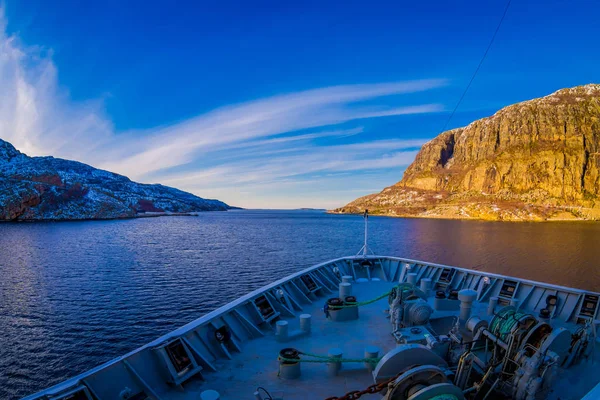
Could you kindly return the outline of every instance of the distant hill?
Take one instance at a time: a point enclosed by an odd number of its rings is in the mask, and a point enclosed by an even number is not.
[[[226,204],[217,200],[208,200],[174,188],[156,184],[151,185],[137,183],[124,176],[98,169],[82,163],[51,157],[30,157],[18,151],[9,143],[0,139],[0,221],[67,220],[129,218],[153,213],[186,213],[202,211],[223,211],[231,208]]]
[[[377,194],[362,197],[332,212],[345,213],[356,213],[368,208],[372,213],[397,216],[505,220],[599,220],[600,214],[600,84],[591,84],[560,90],[548,96],[505,107],[492,116],[478,120],[465,127],[446,131],[423,146],[413,163],[407,168],[401,181]]]

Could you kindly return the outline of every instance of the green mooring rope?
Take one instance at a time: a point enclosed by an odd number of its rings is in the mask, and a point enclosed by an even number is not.
[[[411,288],[413,288],[413,285],[406,283],[402,283],[402,284],[395,286],[392,290],[388,291],[373,299],[365,301],[359,302],[348,302],[342,305],[328,305],[329,309],[335,310],[343,308],[354,307],[362,306],[374,303],[380,300],[389,296],[391,292],[395,289],[402,289],[403,292],[407,291]]]
[[[388,297],[391,292],[392,291],[384,293],[376,298],[367,301],[357,302],[348,302],[342,305],[329,305],[329,309],[335,310],[343,308],[362,306],[370,304],[378,301],[386,297]]]
[[[342,362],[347,363],[356,362],[363,363],[367,362],[371,364],[376,365],[380,361],[382,357],[353,359],[354,358],[343,358],[324,356],[312,356],[314,357],[318,357],[318,359],[301,359],[303,358],[296,359],[292,359],[286,358],[279,356],[278,360],[285,362],[295,363],[299,362],[310,363],[333,363]],[[305,352],[300,355],[307,355]]]
[[[304,359],[300,358],[294,359],[278,356],[278,360],[281,362],[294,363],[318,363],[325,364],[346,362],[344,363],[359,362],[369,362],[374,368],[383,357],[357,359],[336,357],[323,356],[304,352],[299,352],[299,356],[300,355],[315,357],[317,359]],[[281,371],[281,364],[280,362],[278,376],[280,375]]]

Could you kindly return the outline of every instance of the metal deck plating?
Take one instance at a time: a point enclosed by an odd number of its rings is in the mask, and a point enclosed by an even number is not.
[[[337,297],[342,276],[352,276],[352,294],[360,302],[385,293],[400,282],[432,280],[427,302],[434,310],[429,325],[443,331],[450,327],[448,320],[459,315],[458,307],[440,307],[435,298],[436,291],[472,289],[478,293],[470,315],[486,315],[491,298],[497,298],[501,305],[514,304],[521,311],[537,315],[545,307],[548,296],[556,296],[557,302],[548,320],[552,326],[577,330],[577,323],[591,320],[598,324],[599,294],[537,282],[436,264],[393,257],[363,255],[338,259],[314,266],[257,290],[198,319],[134,351],[25,399],[200,399],[201,393],[211,389],[217,391],[222,399],[252,399],[257,386],[265,387],[275,399],[321,399],[363,389],[373,383],[373,376],[363,363],[344,363],[337,375],[328,373],[328,363],[301,363],[301,376],[297,379],[282,379],[278,374],[280,364],[276,357],[282,348],[292,347],[305,352],[327,355],[333,348],[340,348],[344,358],[361,359],[368,345],[378,347],[381,356],[397,347],[397,341],[391,333],[389,316],[384,312],[391,307],[385,299],[360,307],[358,319],[341,322],[326,318],[322,307],[328,298]],[[558,375],[559,380],[543,398],[554,399],[580,399],[598,383],[598,350],[594,348],[592,356]],[[284,344],[276,338],[277,321],[288,321],[288,339]],[[311,314],[310,333],[300,327],[300,314]],[[403,340],[411,341],[406,333]],[[430,332],[436,335],[444,332]]]

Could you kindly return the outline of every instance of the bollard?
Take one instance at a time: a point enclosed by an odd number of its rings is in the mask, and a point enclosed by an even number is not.
[[[434,304],[434,309],[439,311],[443,309],[443,306],[446,299],[446,295],[444,291],[438,291],[435,293]]]
[[[280,357],[279,362],[279,376],[284,379],[296,379],[300,377],[301,373],[301,364],[298,351],[292,348],[286,348],[279,351],[279,356],[289,360],[297,359],[299,361],[283,361]]]
[[[460,307],[459,322],[461,326],[464,326],[471,315],[472,307],[473,303],[476,299],[477,295],[477,291],[470,289],[464,289],[459,291],[458,296],[459,301],[460,299]]]
[[[299,318],[300,318],[300,329],[306,333],[310,333],[311,329],[311,314],[301,314]]]
[[[288,339],[288,322],[284,320],[280,320],[276,322],[276,339],[279,341],[284,341]]]
[[[379,356],[379,348],[375,346],[368,346],[365,348],[364,357],[367,358],[378,358]],[[371,372],[375,369],[376,365],[376,364],[368,362],[365,362],[365,367]]]
[[[497,306],[498,302],[498,297],[491,297],[489,301],[487,312],[487,313],[489,316],[494,315],[496,306]]]
[[[342,282],[345,283],[351,283],[353,279],[353,277],[348,275],[344,275],[343,277],[342,275]]]
[[[339,284],[339,298],[344,299],[352,294],[352,284],[350,283],[344,283],[344,282]]]
[[[408,273],[407,276],[407,281],[409,284],[416,285],[417,281],[417,274],[415,273]]]
[[[342,365],[341,361],[337,362],[328,362],[327,365],[327,371],[329,376],[337,376],[337,375],[340,370]],[[342,350],[338,348],[333,348],[329,350],[328,355],[331,358],[339,358],[341,359],[343,354]]]
[[[430,278],[423,278],[420,282],[420,288],[424,293],[428,298],[432,287],[432,282]]]
[[[203,391],[200,395],[200,400],[219,400],[220,398],[220,396],[218,392],[214,390],[205,390],[207,391]]]

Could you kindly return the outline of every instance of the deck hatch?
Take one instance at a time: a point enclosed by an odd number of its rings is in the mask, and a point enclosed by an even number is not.
[[[580,316],[594,318],[599,299],[599,296],[595,295],[587,294],[584,297],[583,302],[580,309]]]
[[[261,295],[254,300],[254,304],[260,313],[263,320],[268,322],[275,315],[275,311],[273,307],[265,295]]]
[[[435,282],[434,289],[437,290],[448,291],[451,286],[451,284],[456,272],[454,268],[447,267],[442,269],[438,279]],[[416,270],[413,268],[412,273]],[[417,282],[419,278],[418,277]]]
[[[188,368],[192,366],[191,359],[186,350],[181,340],[176,340],[171,343],[165,347],[165,349],[173,366],[178,374],[184,373]]]
[[[516,291],[517,283],[516,281],[505,280],[501,288],[500,292],[500,296],[511,299],[514,295]]]
[[[312,276],[311,276],[307,274],[301,276],[301,279],[304,284],[311,293],[319,289],[319,287],[314,280]]]
[[[456,271],[455,269],[451,268],[443,268],[442,272],[438,281],[438,282],[443,283],[450,283],[452,280]]]
[[[154,349],[158,354],[169,373],[170,377],[169,383],[180,385],[187,380],[201,371],[202,367],[197,363],[192,354],[191,351],[181,338],[176,338],[164,343]]]
[[[498,304],[502,306],[507,306],[511,304],[511,300],[516,293],[518,286],[518,282],[509,280],[505,280],[502,285],[498,297]]]

